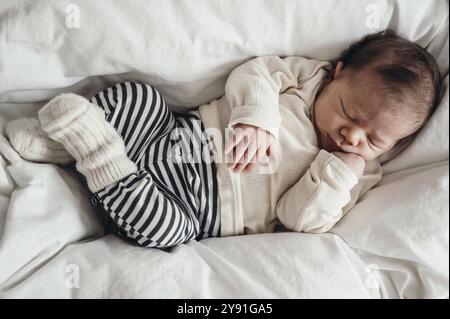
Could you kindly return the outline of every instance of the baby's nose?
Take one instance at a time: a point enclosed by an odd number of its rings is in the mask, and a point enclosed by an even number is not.
[[[358,146],[362,137],[361,134],[360,130],[356,129],[353,129],[343,128],[340,133],[343,135],[347,143],[353,146]]]

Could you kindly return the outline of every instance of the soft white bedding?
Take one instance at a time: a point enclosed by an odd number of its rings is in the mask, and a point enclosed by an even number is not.
[[[122,1],[77,1],[78,8],[68,7],[71,1],[14,1],[0,0],[0,298],[28,297],[87,298],[96,297],[173,298],[352,298],[444,298],[449,296],[448,103],[448,2],[436,0],[362,1],[357,0],[289,1],[134,1],[133,5]],[[210,239],[179,246],[169,252],[134,247],[110,235],[104,236],[101,216],[89,206],[84,188],[72,174],[54,165],[32,163],[22,160],[3,136],[3,126],[9,120],[22,116],[34,116],[41,105],[60,92],[72,91],[89,96],[108,85],[124,79],[148,82],[160,89],[175,109],[199,105],[223,94],[225,79],[233,67],[256,55],[303,55],[324,59],[332,58],[361,35],[375,31],[366,22],[378,12],[379,28],[392,27],[406,37],[426,47],[437,57],[442,73],[446,75],[446,94],[436,113],[414,142],[396,156],[389,154],[383,158],[384,177],[330,233],[321,235],[282,233]],[[79,8],[79,28],[67,28],[65,19]]]

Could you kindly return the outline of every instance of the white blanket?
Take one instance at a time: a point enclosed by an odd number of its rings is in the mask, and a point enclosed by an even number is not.
[[[200,105],[223,94],[226,77],[235,66],[257,55],[302,55],[329,60],[360,36],[390,26],[407,38],[427,47],[438,60],[442,73],[448,75],[448,1],[442,0],[397,0],[249,1],[156,0],[127,2],[77,0],[75,7],[71,1],[0,1],[0,298],[93,298],[168,298],[449,298],[448,113],[448,76],[443,102],[416,140],[399,154],[387,154],[383,159],[384,177],[330,233],[318,235],[291,233],[281,233],[209,239],[185,244],[168,251],[133,247],[114,236],[104,234],[102,215],[90,207],[84,187],[70,172],[56,166],[23,161],[11,147],[3,135],[3,126],[9,120],[23,116],[33,116],[46,101],[60,92],[74,92],[89,96],[117,81],[136,80],[150,83],[160,89],[174,109]]]

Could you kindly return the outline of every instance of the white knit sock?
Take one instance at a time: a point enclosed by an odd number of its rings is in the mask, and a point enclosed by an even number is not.
[[[47,135],[41,128],[38,120],[34,118],[22,118],[8,123],[5,128],[5,133],[14,149],[25,159],[37,162],[60,164],[67,164],[74,161],[73,157],[68,153],[62,144],[50,139]]]
[[[42,129],[47,133],[49,137],[61,143],[71,155],[75,158],[77,170],[86,177],[89,189],[94,193],[137,171],[137,167],[127,156],[123,140],[115,130],[113,126],[105,120],[103,111],[98,107],[79,95],[73,94],[61,94],[53,99],[39,111],[39,117]]]

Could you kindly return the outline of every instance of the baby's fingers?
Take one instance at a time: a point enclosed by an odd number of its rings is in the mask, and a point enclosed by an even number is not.
[[[232,161],[232,167],[235,167],[238,163],[242,163],[246,161],[245,157],[246,155],[247,150],[252,143],[255,143],[255,134],[253,134],[253,131],[249,130],[244,131],[239,128],[237,129],[236,130],[236,141],[240,141],[237,143],[233,142],[234,146],[232,156],[233,156]]]
[[[244,169],[244,172],[247,172],[248,173],[253,171],[257,164],[253,162],[249,163]]]
[[[225,154],[227,154],[233,150],[243,139],[244,138],[244,134],[242,130],[234,130],[233,133],[231,140],[226,146],[225,149]]]
[[[244,137],[239,144],[235,147],[235,151],[233,154],[234,156],[233,161],[231,166],[236,170],[234,171],[239,171],[250,161],[252,156],[253,157],[255,152],[253,150],[256,142],[251,134],[245,134]]]
[[[255,155],[253,157],[249,162],[247,166],[245,166],[244,171],[248,173],[253,171],[258,165],[266,165],[269,161],[268,157],[264,148],[258,148]]]
[[[252,139],[246,146],[246,148],[243,154],[239,159],[238,162],[234,168],[234,171],[238,173],[245,169],[250,163],[256,163],[257,159],[257,154],[258,148],[257,150],[256,140]]]

